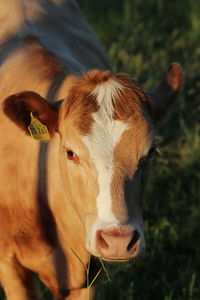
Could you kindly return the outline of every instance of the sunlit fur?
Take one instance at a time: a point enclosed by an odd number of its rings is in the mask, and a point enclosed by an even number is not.
[[[120,78],[120,83],[118,77],[108,72],[93,71],[87,74],[82,78],[76,80],[74,84],[69,91],[67,100],[63,102],[60,110],[61,122],[60,129],[64,143],[65,148],[72,149],[80,159],[80,165],[74,166],[71,161],[67,165],[67,170],[64,161],[65,157],[59,167],[64,171],[62,177],[66,178],[72,192],[73,189],[73,205],[79,209],[80,203],[84,203],[80,213],[80,217],[85,224],[86,232],[86,246],[89,252],[93,253],[94,255],[101,256],[100,252],[96,245],[96,234],[99,229],[103,229],[117,227],[122,228],[124,224],[133,226],[140,234],[141,238],[138,253],[144,248],[144,240],[142,224],[141,213],[138,205],[140,196],[139,187],[141,184],[139,178],[137,190],[136,188],[130,199],[124,196],[124,186],[123,182],[127,179],[135,181],[134,177],[140,158],[146,155],[153,142],[153,133],[151,129],[151,124],[143,115],[142,103],[134,92],[135,84],[125,80],[129,78],[121,73]],[[132,116],[127,111],[127,116],[120,120],[116,118],[119,107],[123,103],[126,107],[126,100],[132,98],[130,106],[130,112],[132,109]],[[80,195],[74,184],[78,179],[79,181]],[[85,115],[85,108],[88,112],[87,117],[83,118]],[[70,188],[66,186],[66,193]],[[123,79],[126,84],[122,85]],[[127,88],[128,82],[130,86]],[[79,201],[80,198],[84,200]]]

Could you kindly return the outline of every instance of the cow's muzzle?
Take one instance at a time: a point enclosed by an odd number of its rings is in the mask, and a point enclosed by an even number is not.
[[[128,227],[129,228],[123,227],[121,228],[119,227],[109,229],[99,230],[96,233],[96,246],[100,255],[102,259],[113,261],[113,260],[120,261],[127,260],[136,256],[137,256],[140,250],[141,238],[139,232],[135,229]]]

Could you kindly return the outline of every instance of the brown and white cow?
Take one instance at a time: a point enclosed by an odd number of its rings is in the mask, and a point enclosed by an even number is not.
[[[141,210],[141,199],[145,184],[147,167],[155,148],[153,121],[161,117],[174,99],[181,87],[182,76],[180,68],[176,63],[172,64],[162,82],[149,95],[125,74],[114,74],[110,71],[99,71],[111,69],[100,43],[88,26],[75,3],[71,0],[28,1],[2,0],[0,10],[1,29],[0,34],[1,49],[0,54],[0,84],[1,88],[0,135],[1,139],[0,156],[1,162],[0,183],[0,281],[9,300],[37,300],[31,280],[33,271],[57,298],[76,299],[86,299],[87,288],[84,288],[86,279],[85,269],[75,255],[74,251],[86,265],[91,255],[110,261],[121,261],[133,258],[140,254],[145,247]],[[50,142],[41,142],[33,139],[29,134],[28,128],[31,118],[31,111],[42,124],[46,125],[51,137]],[[48,101],[53,99],[61,99],[62,101]],[[91,288],[91,300],[94,292]]]

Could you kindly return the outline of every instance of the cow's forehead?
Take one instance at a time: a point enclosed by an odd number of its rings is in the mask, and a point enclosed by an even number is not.
[[[122,157],[132,153],[130,158],[136,161],[147,153],[152,140],[151,125],[144,110],[144,103],[149,100],[144,91],[139,87],[125,74],[116,74],[114,75],[109,72],[96,71],[92,71],[76,81],[69,93],[67,101],[68,109],[67,114],[69,118],[67,119],[72,121],[80,134],[82,140],[89,150],[92,160],[95,160],[95,163],[101,165],[101,161],[106,166],[117,157]]]
[[[127,75],[118,73],[119,74],[112,74],[108,71],[104,72],[96,70],[88,73],[77,81],[71,89],[66,104],[67,104],[66,115],[70,112],[73,119],[74,119],[76,127],[81,131],[83,135],[92,135],[94,141],[94,127],[97,132],[104,132],[105,135],[101,134],[101,139],[110,137],[111,138],[119,138],[118,129],[120,133],[122,129],[126,127],[130,120],[138,119],[139,118],[144,121],[144,103],[149,101],[147,94],[130,79]]]

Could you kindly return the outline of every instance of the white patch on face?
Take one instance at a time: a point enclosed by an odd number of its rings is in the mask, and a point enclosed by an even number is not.
[[[120,84],[113,80],[111,80],[105,83],[99,84],[92,93],[92,94],[96,96],[99,106],[99,110],[93,114],[93,119],[94,121],[90,133],[82,138],[89,150],[91,158],[96,168],[98,175],[99,194],[96,201],[98,223],[109,225],[110,224],[118,224],[119,222],[114,215],[112,211],[111,186],[114,169],[113,157],[114,155],[114,150],[121,138],[124,131],[128,129],[128,125],[124,122],[112,119],[114,110],[113,104],[119,90],[123,88]]]
[[[93,89],[92,95],[96,96],[97,102],[100,107],[99,112],[98,110],[99,117],[104,118],[114,119],[113,118],[113,112],[114,110],[113,105],[115,101],[115,99],[120,91],[123,90],[123,86],[121,84],[114,80],[110,80],[106,82],[98,85],[97,86],[94,90]]]

